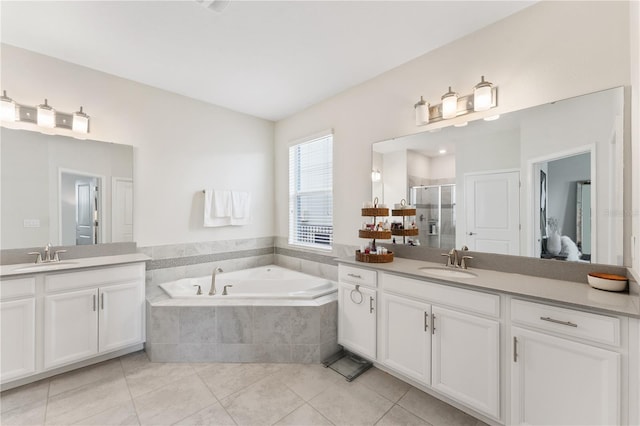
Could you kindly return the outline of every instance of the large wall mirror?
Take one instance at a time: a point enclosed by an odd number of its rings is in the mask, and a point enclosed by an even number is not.
[[[620,87],[509,113],[490,121],[480,120],[374,143],[372,157],[372,194],[391,206],[403,199],[416,207],[415,226],[420,234],[409,241],[396,239],[396,243],[408,243],[445,249],[467,245],[470,250],[581,262],[623,265],[623,212],[624,88]]]
[[[85,245],[133,241],[133,150],[131,146],[38,133],[32,131],[3,128],[0,131],[1,178],[1,233],[0,242],[2,249],[11,249],[42,246],[48,243],[55,245]]]

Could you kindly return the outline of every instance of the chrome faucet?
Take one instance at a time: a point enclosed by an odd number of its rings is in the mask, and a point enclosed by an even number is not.
[[[461,255],[463,256],[459,257],[459,253],[456,249],[452,249],[447,253],[440,254],[447,257],[446,267],[452,267],[456,268],[467,269],[467,260],[474,258],[471,256]],[[462,251],[468,251],[468,248],[465,246],[463,246]]]
[[[50,252],[52,247],[50,243],[48,243],[44,248],[44,262],[51,262],[51,254]]]
[[[223,290],[223,291],[222,295],[224,296],[228,295],[227,288],[229,287],[233,287],[233,285],[224,285]]]
[[[55,251],[52,258],[51,254],[52,246],[49,242],[44,248],[44,256],[39,252],[30,252],[26,254],[32,255],[36,255],[35,263],[37,264],[41,263],[60,262],[59,254],[64,253],[68,250],[59,250]]]
[[[210,290],[208,294],[211,296],[216,294],[215,281],[217,272],[223,272],[223,270],[219,267],[215,267],[212,273],[211,284]]]

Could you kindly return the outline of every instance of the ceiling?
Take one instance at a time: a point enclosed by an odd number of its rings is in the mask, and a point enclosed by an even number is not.
[[[0,3],[2,42],[244,113],[274,121],[284,118],[531,5],[532,1],[232,1],[220,14],[193,0],[173,1],[4,1]]]

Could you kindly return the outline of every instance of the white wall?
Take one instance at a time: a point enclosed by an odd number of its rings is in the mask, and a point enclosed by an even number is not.
[[[442,126],[436,123],[417,129],[413,120],[413,105],[420,95],[435,104],[449,85],[459,92],[469,93],[482,75],[499,86],[499,112],[511,111],[630,83],[629,37],[629,4],[624,2],[541,2],[502,21],[418,58],[284,120],[276,123],[276,232],[279,237],[287,234],[286,200],[287,196],[287,148],[293,140],[326,128],[334,128],[334,165],[336,182],[349,182],[349,185],[336,185],[334,199],[341,201],[334,206],[335,242],[341,244],[358,245],[357,230],[360,222],[359,211],[361,201],[369,198],[371,187],[368,177],[371,164],[371,143]]]
[[[274,234],[273,149],[273,123],[110,75],[6,45],[2,45],[2,67],[1,85],[18,104],[38,105],[47,97],[51,106],[65,112],[74,112],[82,105],[91,118],[91,139],[134,145],[134,237],[139,246],[270,236]],[[203,228],[203,191],[206,187],[251,191],[253,204],[253,224],[239,227]],[[58,134],[71,135],[69,131],[57,130]],[[13,127],[32,128],[28,125],[17,124]]]

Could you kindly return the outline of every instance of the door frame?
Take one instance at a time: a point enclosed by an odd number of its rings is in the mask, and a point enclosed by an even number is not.
[[[116,187],[117,187],[116,183],[120,181],[124,181],[131,182],[132,186],[132,192],[133,190],[133,177],[124,177],[112,176],[111,183],[111,232],[110,230],[111,236],[111,242],[115,241],[114,240],[114,231],[115,227],[114,226],[114,207],[116,204],[116,196],[117,198]],[[132,215],[135,214],[134,210],[135,208],[134,201],[132,198]],[[133,228],[132,230],[132,242],[133,240]]]
[[[539,223],[536,223],[536,215],[539,210],[539,204],[540,200],[536,198],[536,186],[538,182],[535,171],[539,171],[538,163],[560,160],[565,158],[588,153],[590,154],[590,179],[592,183],[591,200],[590,208],[592,213],[591,224],[592,245],[591,246],[591,263],[595,263],[597,259],[597,243],[593,244],[593,237],[597,237],[596,217],[593,213],[596,212],[597,201],[596,186],[596,144],[587,144],[538,157],[532,158],[527,161],[527,175],[526,196],[527,204],[526,208],[527,228],[531,231],[526,233],[526,237],[529,241],[526,242],[526,256],[534,257],[536,252],[536,246],[539,238],[541,239]]]
[[[106,230],[104,224],[104,208],[106,201],[105,181],[106,177],[104,176],[89,172],[60,167],[58,168],[57,199],[58,223],[58,244],[62,245],[62,198],[61,193],[62,177],[63,173],[91,177],[99,179],[98,187],[99,195],[98,217],[99,223],[99,240],[97,244],[106,242]]]

